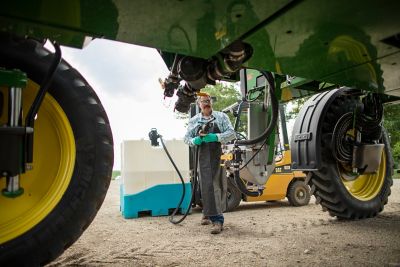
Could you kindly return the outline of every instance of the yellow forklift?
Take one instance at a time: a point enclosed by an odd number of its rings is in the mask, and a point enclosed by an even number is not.
[[[289,202],[292,206],[301,206],[306,205],[309,203],[311,195],[309,186],[305,184],[305,179],[306,177],[304,173],[300,171],[291,171],[291,154],[290,150],[284,150],[281,156],[277,156],[275,169],[273,173],[264,185],[265,188],[260,196],[256,196],[254,197],[243,194],[234,187],[230,181],[228,184],[227,211],[230,211],[239,206],[241,200],[246,202],[267,201],[275,201],[287,198]],[[248,190],[252,189],[253,185],[246,184]]]

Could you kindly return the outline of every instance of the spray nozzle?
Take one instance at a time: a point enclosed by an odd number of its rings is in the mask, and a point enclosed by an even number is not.
[[[202,125],[199,129],[199,135],[200,133],[204,135],[209,133],[210,130],[212,126],[212,122],[216,119],[215,117],[213,118],[206,123]]]
[[[152,128],[150,132],[149,133],[149,138],[151,142],[151,145],[154,146],[159,146],[159,142],[156,140],[161,136],[158,133],[156,128]]]

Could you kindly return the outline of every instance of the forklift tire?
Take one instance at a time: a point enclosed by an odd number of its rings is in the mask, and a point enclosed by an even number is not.
[[[346,174],[344,169],[338,161],[334,158],[331,146],[331,142],[333,130],[337,122],[342,115],[352,110],[358,102],[350,96],[343,95],[336,98],[329,108],[322,122],[322,141],[321,143],[322,167],[319,171],[311,172],[310,185],[317,202],[321,204],[324,211],[328,211],[331,216],[335,216],[340,219],[360,219],[373,217],[383,210],[384,206],[388,201],[388,197],[391,192],[393,169],[393,159],[391,154],[389,140],[386,132],[384,129],[380,143],[385,144],[384,153],[382,153],[381,163],[376,174],[368,174],[360,175],[354,180],[344,179]]]
[[[100,208],[106,194],[110,181],[113,163],[113,144],[112,135],[108,119],[99,99],[83,77],[66,62],[62,60],[56,71],[48,92],[45,97],[35,120],[33,169],[21,175],[20,179],[24,194],[13,199],[0,196],[0,266],[34,266],[45,265],[56,258],[75,242],[92,221]],[[44,48],[42,44],[34,40],[14,37],[0,33],[0,66],[9,69],[19,69],[28,75],[28,85],[23,90],[23,113],[26,114],[35,96],[53,58],[53,54]],[[5,188],[5,177],[0,177],[0,187]],[[0,118],[0,123],[4,123],[4,116]],[[6,91],[5,87],[0,89]]]
[[[308,185],[306,185],[304,181],[300,180],[294,180],[289,184],[287,192],[287,197],[290,204],[290,205],[295,206],[301,206],[308,205],[311,197],[310,189]]]
[[[226,206],[227,204],[226,212],[228,212],[232,211],[238,207],[242,199],[242,195],[241,193],[236,187],[231,180],[231,178],[228,178],[227,187],[227,197]]]

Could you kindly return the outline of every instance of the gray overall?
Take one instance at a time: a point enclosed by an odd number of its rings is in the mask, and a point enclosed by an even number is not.
[[[202,143],[199,147],[199,175],[201,194],[203,209],[203,216],[210,216],[221,215],[226,209],[226,203],[227,181],[225,172],[223,167],[220,166],[220,157],[222,153],[221,142],[213,142],[209,143]],[[221,133],[215,122],[210,129],[209,133]]]

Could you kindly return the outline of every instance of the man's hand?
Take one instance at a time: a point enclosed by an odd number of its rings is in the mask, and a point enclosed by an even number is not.
[[[198,137],[192,138],[191,142],[195,145],[201,145],[203,141],[200,136],[196,136]]]
[[[207,143],[214,142],[218,142],[218,138],[216,134],[212,133],[208,133],[210,134],[205,135],[202,140],[203,142]]]

